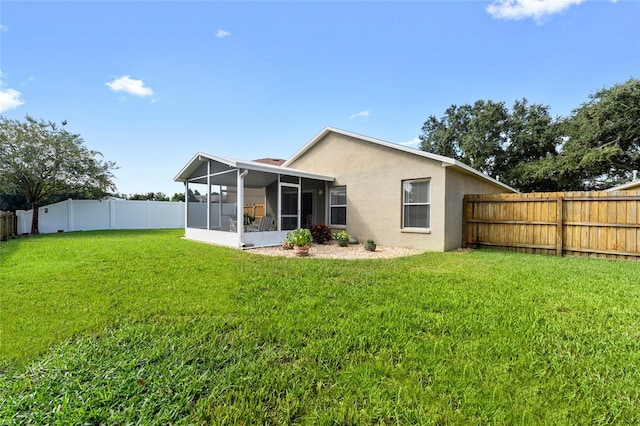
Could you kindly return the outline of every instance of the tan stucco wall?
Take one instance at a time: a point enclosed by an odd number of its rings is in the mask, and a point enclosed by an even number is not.
[[[265,203],[266,198],[265,189],[263,188],[245,188],[244,199],[244,204],[256,204]]]
[[[490,194],[508,192],[503,188],[498,186],[487,181],[482,180],[473,175],[461,171],[453,167],[446,168],[446,191],[445,200],[446,206],[445,229],[445,241],[444,250],[447,251],[456,249],[461,247],[462,243],[463,198],[465,194]]]
[[[405,152],[364,141],[341,134],[329,133],[292,163],[291,167],[311,172],[335,177],[334,186],[347,185],[347,232],[355,236],[362,241],[372,237],[378,244],[411,247],[439,251],[445,250],[445,184],[446,170],[439,161],[434,161]],[[401,232],[402,192],[402,179],[431,178],[431,234]]]

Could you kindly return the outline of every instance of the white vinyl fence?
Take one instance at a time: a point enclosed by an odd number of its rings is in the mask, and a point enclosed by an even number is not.
[[[184,228],[185,214],[185,204],[181,202],[172,202],[125,200],[68,200],[45,206],[39,208],[39,230],[42,234],[60,232],[119,229],[147,229],[170,228]],[[16,212],[18,219],[18,234],[26,234],[30,232],[33,211],[18,210]]]

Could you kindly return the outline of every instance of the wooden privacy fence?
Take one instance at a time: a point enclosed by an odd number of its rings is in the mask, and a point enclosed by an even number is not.
[[[640,260],[640,192],[628,191],[610,192],[571,192],[515,194],[468,195],[464,196],[463,235],[463,246],[473,248],[486,246],[504,250],[543,254],[615,258]]]
[[[5,241],[9,238],[17,235],[17,221],[16,216],[14,212],[10,212],[0,211],[0,241]]]
[[[265,215],[265,203],[248,203],[243,206],[245,214],[249,214],[250,216],[254,217],[257,222]]]

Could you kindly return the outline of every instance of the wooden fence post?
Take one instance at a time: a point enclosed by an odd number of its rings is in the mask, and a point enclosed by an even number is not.
[[[640,191],[616,192],[569,192],[493,195],[469,195],[463,202],[463,246],[471,247],[481,245],[502,249],[561,256],[613,257],[640,261]]]
[[[8,221],[8,215],[5,219],[5,213],[2,211],[0,211],[0,241],[5,241],[8,237],[5,233],[5,225]]]
[[[463,211],[462,234],[462,248],[467,248],[468,232],[467,226],[468,204],[468,195],[464,195],[463,200]]]
[[[563,221],[564,223],[563,216],[563,196],[558,196],[556,203],[557,212],[556,214],[557,218],[556,231],[556,252],[557,256],[562,257],[563,253]]]
[[[10,238],[17,236],[16,227],[17,221],[15,212],[10,212],[0,211],[0,241],[6,241]]]

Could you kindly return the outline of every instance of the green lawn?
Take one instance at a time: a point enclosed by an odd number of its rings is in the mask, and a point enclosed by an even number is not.
[[[547,257],[499,252],[431,253],[399,259],[349,260],[274,258],[182,240],[182,231],[113,231],[54,234],[0,243],[0,424],[392,424],[640,424],[640,264],[633,262]]]

